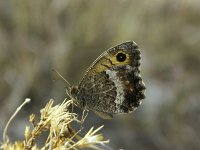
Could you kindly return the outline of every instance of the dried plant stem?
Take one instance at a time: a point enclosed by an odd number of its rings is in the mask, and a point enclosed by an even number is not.
[[[24,132],[25,139],[14,142],[15,143],[9,142],[9,137],[7,137],[7,133],[8,127],[11,122],[16,115],[26,103],[30,102],[30,99],[26,99],[17,109],[11,117],[8,122],[5,128],[3,136],[4,141],[1,145],[0,149],[8,150],[23,149],[32,149],[36,150],[43,149],[41,150],[50,149],[63,149],[70,150],[72,149],[77,150],[82,148],[103,149],[99,147],[104,145],[110,141],[108,140],[104,140],[103,135],[97,133],[103,126],[100,127],[95,130],[93,126],[84,136],[80,135],[83,128],[82,125],[88,113],[84,111],[80,121],[78,118],[78,114],[70,112],[69,108],[73,103],[73,101],[65,99],[61,104],[54,105],[54,100],[50,100],[43,109],[40,110],[40,120],[36,123],[36,117],[33,113],[29,118],[29,122],[33,125],[33,129],[30,128],[30,126],[26,126],[25,133]],[[39,148],[37,141],[38,137],[46,131],[50,134],[44,140],[44,144]],[[71,126],[72,122],[76,123],[80,123],[81,127],[78,131]]]
[[[22,108],[25,104],[29,103],[31,100],[30,98],[26,98],[24,102],[18,107],[14,113],[10,118],[7,123],[4,129],[3,135],[3,139],[5,143],[6,141],[6,136],[8,128],[11,122],[17,114]]]

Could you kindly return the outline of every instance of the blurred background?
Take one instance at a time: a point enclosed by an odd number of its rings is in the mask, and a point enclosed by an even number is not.
[[[66,83],[62,80],[51,70],[55,68],[72,84],[77,85],[81,79],[88,66],[104,51],[109,48],[125,41],[132,40],[138,44],[142,52],[141,74],[147,87],[146,96],[142,106],[135,112],[131,114],[117,116],[112,120],[102,120],[90,112],[85,124],[89,128],[92,126],[98,127],[104,124],[103,132],[106,139],[110,139],[109,147],[116,149],[166,150],[170,149],[181,150],[200,150],[200,49],[200,0],[194,0],[187,1],[177,0],[170,0],[166,1],[156,0],[140,1],[142,0],[89,0],[85,1],[77,0],[0,0],[0,135],[2,135],[4,126],[12,114],[27,96],[32,99],[31,104],[26,105],[13,121],[9,129],[9,135],[12,140],[23,139],[25,125],[28,124],[28,116],[32,113],[39,114],[40,109],[52,98],[58,103],[63,101],[66,96],[65,89]],[[0,141],[2,141],[2,136],[0,136]]]

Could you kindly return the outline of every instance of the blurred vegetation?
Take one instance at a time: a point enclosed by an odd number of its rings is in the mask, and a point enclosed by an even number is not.
[[[87,117],[91,120],[85,124],[91,126],[90,121],[94,125],[98,127],[105,123],[103,131],[105,136],[111,141],[109,146],[115,149],[123,148],[126,149],[177,149],[185,150],[188,149],[200,149],[200,93],[200,53],[199,49],[200,37],[200,1],[196,0],[185,1],[177,0],[170,0],[166,1],[152,0],[145,1],[135,0],[112,0],[108,1],[104,0],[99,1],[95,0],[82,1],[78,0],[0,0],[0,7],[0,105],[0,133],[3,133],[3,128],[12,113],[26,97],[32,98],[32,103],[26,106],[23,111],[14,122],[9,134],[13,140],[22,138],[27,120],[27,116],[34,112],[39,112],[40,108],[51,98],[56,99],[58,102],[66,97],[65,90],[65,83],[58,78],[51,70],[52,68],[56,69],[73,84],[78,84],[86,69],[98,55],[108,48],[127,40],[133,40],[140,46],[142,55],[141,72],[147,87],[146,98],[141,107],[133,114],[116,116],[113,120],[105,121],[92,114]]]

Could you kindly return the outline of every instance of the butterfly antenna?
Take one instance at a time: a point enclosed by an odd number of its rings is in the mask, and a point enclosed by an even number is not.
[[[67,89],[71,89],[71,85],[70,84],[58,71],[54,69],[51,70],[55,72],[59,75],[57,76],[60,76],[68,85]]]

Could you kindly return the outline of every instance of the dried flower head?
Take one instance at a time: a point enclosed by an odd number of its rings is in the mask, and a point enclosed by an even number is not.
[[[7,150],[12,150],[30,149],[34,150],[43,149],[78,149],[85,148],[102,149],[98,146],[106,146],[104,145],[110,141],[104,139],[102,134],[97,134],[104,126],[99,127],[95,131],[93,126],[83,137],[81,131],[82,133],[83,128],[77,131],[72,128],[71,123],[74,122],[79,124],[83,122],[86,118],[79,120],[77,114],[69,111],[69,107],[74,104],[72,100],[64,100],[61,104],[53,105],[55,101],[51,99],[46,105],[40,112],[41,114],[40,119],[37,123],[35,114],[30,115],[29,120],[33,127],[26,126],[25,133],[25,140],[16,142],[13,144],[9,142],[9,138],[5,139],[0,148]],[[44,140],[44,144],[40,149],[37,142],[40,135],[46,131],[48,132],[48,137]]]

